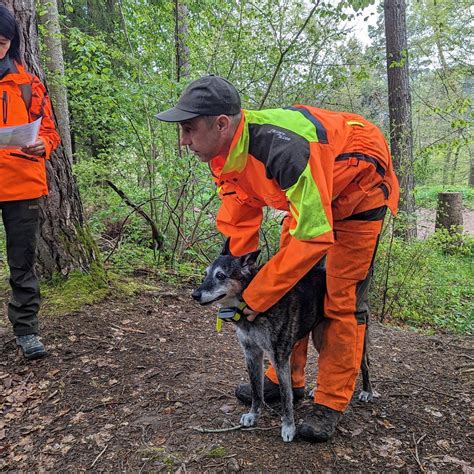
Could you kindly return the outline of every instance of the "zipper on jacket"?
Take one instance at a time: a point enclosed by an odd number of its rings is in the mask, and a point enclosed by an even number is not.
[[[3,91],[2,100],[2,106],[3,122],[4,126],[7,122],[8,114],[8,96],[7,91]]]

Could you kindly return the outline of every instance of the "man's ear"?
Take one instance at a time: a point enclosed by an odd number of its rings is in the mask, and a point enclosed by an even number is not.
[[[241,265],[243,267],[249,267],[251,268],[255,267],[259,254],[260,256],[261,250],[257,250],[253,252],[251,252],[240,257]]]
[[[217,127],[218,131],[222,131],[227,129],[230,127],[231,121],[229,116],[225,115],[221,115],[217,117],[216,122]]]

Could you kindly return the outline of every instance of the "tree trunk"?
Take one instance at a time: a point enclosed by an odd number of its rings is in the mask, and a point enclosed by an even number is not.
[[[178,83],[182,80],[187,81],[190,76],[190,71],[189,48],[187,44],[188,34],[187,20],[188,18],[188,10],[184,0],[174,0],[175,27],[175,47],[176,69],[176,79]],[[186,227],[186,205],[190,175],[189,173],[177,190],[176,199],[176,203],[173,208],[173,212],[178,211],[180,227]],[[179,260],[186,247],[187,243],[180,235],[179,229],[177,229],[177,234],[175,239],[174,248],[172,255],[172,265],[175,259]],[[176,125],[177,135],[177,153],[180,163],[184,163],[182,151],[180,144],[180,129],[178,124]]]
[[[453,163],[452,162],[451,175],[450,184],[455,186],[457,168],[459,155],[461,147],[459,145],[455,145],[456,147]]]
[[[471,159],[470,162],[470,168],[469,179],[468,183],[469,187],[473,187],[474,185],[474,159]]]
[[[399,231],[407,241],[416,237],[415,204],[414,196],[413,151],[413,142],[411,112],[411,99],[409,83],[408,56],[405,12],[406,8],[404,0],[385,0],[384,5],[388,86],[389,111],[390,119],[390,133],[391,151],[395,167],[401,186],[401,195],[400,208],[407,217],[406,225]]]
[[[39,271],[43,276],[48,277],[58,273],[65,276],[74,270],[88,271],[93,263],[98,263],[96,246],[88,230],[84,225],[82,205],[77,187],[72,172],[70,156],[66,154],[61,144],[46,163],[49,188],[50,192],[43,205],[43,212],[44,220],[42,224],[38,246],[38,259]],[[38,38],[34,0],[3,0],[4,4],[12,10],[19,25],[22,42],[22,54],[26,68],[32,73],[36,74],[44,84],[45,80],[39,58]]]
[[[435,229],[447,229],[450,234],[461,233],[463,224],[462,207],[462,193],[458,192],[444,192],[438,194],[438,205],[437,209]]]
[[[189,79],[190,73],[189,52],[189,48],[186,43],[186,38],[188,37],[187,20],[188,13],[186,5],[183,4],[183,0],[175,0],[175,40],[177,77],[178,83],[181,78]]]
[[[51,99],[55,107],[55,113],[60,133],[65,154],[68,160],[72,162],[72,154],[71,135],[67,91],[64,80],[64,63],[57,0],[39,0],[46,13],[38,17],[39,22],[45,27],[46,32],[44,36],[45,51],[46,55],[45,62],[47,70],[46,75],[49,79],[48,84],[48,88]]]
[[[452,145],[449,145],[446,155],[444,159],[442,177],[442,185],[444,186],[448,184],[448,176],[450,165],[452,150]]]

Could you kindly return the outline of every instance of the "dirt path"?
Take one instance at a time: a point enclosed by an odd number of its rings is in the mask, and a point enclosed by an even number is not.
[[[436,209],[418,208],[416,212],[417,220],[417,234],[418,238],[423,239],[434,233],[436,220]],[[462,213],[463,215],[463,224],[464,232],[469,235],[474,236],[474,210],[466,208],[464,208]]]
[[[313,445],[300,441],[284,445],[279,435],[279,418],[276,411],[266,411],[260,425],[262,430],[200,433],[192,427],[221,428],[236,425],[244,408],[233,397],[234,386],[245,379],[244,363],[232,328],[228,325],[219,336],[214,331],[213,310],[196,308],[189,300],[188,291],[162,287],[129,300],[110,300],[57,320],[43,320],[43,337],[50,350],[49,358],[27,364],[15,353],[13,338],[3,330],[0,340],[0,470],[32,472],[76,472],[86,470],[106,472],[220,472],[273,472],[345,472],[352,471],[375,472],[401,470],[405,471],[472,472],[473,449],[472,373],[474,356],[472,339],[441,335],[429,337],[374,323],[372,342],[373,377],[380,396],[373,404],[353,403],[340,425],[336,436],[330,443]],[[297,405],[297,419],[301,419],[309,409],[310,400]],[[315,354],[312,350],[309,380],[314,380]]]

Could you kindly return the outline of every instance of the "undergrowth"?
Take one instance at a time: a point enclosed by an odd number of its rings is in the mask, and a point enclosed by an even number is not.
[[[457,238],[450,238],[446,233],[438,232],[429,238],[408,244],[398,239],[385,238],[381,242],[376,261],[376,269],[370,297],[372,309],[382,320],[390,319],[393,323],[400,322],[418,328],[449,331],[464,334],[472,334],[474,330],[474,280],[473,267],[474,239],[465,236],[461,245]]]
[[[438,197],[438,193],[445,192],[462,192],[462,203],[464,207],[474,210],[474,188],[472,187],[457,185],[438,185],[434,186],[423,185],[416,187],[415,192],[416,203],[417,207],[436,209]]]

